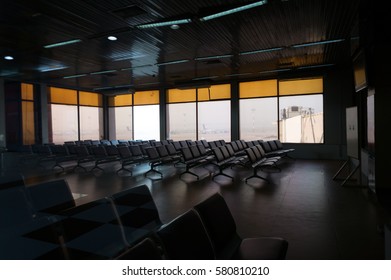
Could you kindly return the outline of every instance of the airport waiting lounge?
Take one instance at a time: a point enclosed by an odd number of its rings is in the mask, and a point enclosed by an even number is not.
[[[2,9],[0,50],[0,260],[386,260],[391,259],[391,189],[388,168],[390,150],[386,135],[389,128],[390,81],[386,75],[390,61],[388,54],[390,37],[389,30],[375,40],[375,25],[385,25],[385,10],[375,15],[375,5],[369,1],[305,0],[219,1],[215,0],[183,1],[124,0],[120,1],[44,1],[4,0]]]

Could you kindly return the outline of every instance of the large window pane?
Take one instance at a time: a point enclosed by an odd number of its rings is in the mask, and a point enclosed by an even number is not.
[[[204,139],[208,141],[219,140],[231,141],[231,130],[230,101],[213,101],[209,102],[198,102],[198,140]]]
[[[77,106],[67,105],[63,105],[52,104],[50,105],[51,119],[52,143],[62,144],[66,141],[73,141],[78,140],[78,119]]]
[[[80,106],[80,140],[96,140],[103,139],[103,108],[94,107]]]
[[[174,140],[183,140],[192,139],[192,140],[196,139],[196,103],[190,103],[168,104],[168,138]]]
[[[257,99],[240,99],[240,139],[247,140],[247,141],[254,140],[265,140],[276,139],[278,138],[277,115],[277,98],[261,98]]]
[[[323,97],[322,93],[317,95],[281,97],[280,100],[280,110],[279,114],[280,120],[280,139],[282,142],[305,143],[324,143],[323,120]]]
[[[110,139],[115,140],[113,139],[122,140],[132,140],[132,133],[133,135],[132,126],[132,106],[127,106],[125,107],[113,107],[109,108],[109,135]]]
[[[160,139],[159,105],[146,105],[144,106],[134,106],[134,138],[138,140],[152,140],[152,139],[156,140]]]

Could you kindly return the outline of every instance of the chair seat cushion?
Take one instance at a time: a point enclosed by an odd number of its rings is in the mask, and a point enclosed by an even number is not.
[[[234,259],[251,260],[274,260],[285,259],[288,243],[285,239],[278,237],[259,237],[257,238],[247,238],[243,239],[234,258]]]

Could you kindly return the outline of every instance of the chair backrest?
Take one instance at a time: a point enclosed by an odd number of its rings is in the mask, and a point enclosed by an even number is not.
[[[114,194],[109,197],[116,208],[122,225],[126,228],[125,231],[126,238],[129,244],[133,244],[151,233],[162,225],[159,213],[149,188],[145,184],[140,186],[134,187]]]
[[[128,249],[124,252],[116,257],[114,258],[117,260],[159,260],[163,259],[162,253],[161,252],[158,246],[154,240],[148,237],[147,237],[133,246]]]
[[[270,140],[266,142],[270,143],[269,144],[273,152],[274,151],[278,150],[278,148],[274,140]]]
[[[198,158],[202,156],[201,155],[197,146],[196,145],[192,145],[190,146],[189,147],[189,148],[191,152],[192,153],[194,158]]]
[[[143,153],[139,145],[130,145],[129,148],[133,156],[138,157],[143,156]]]
[[[109,145],[105,145],[104,147],[106,151],[107,155],[112,156],[118,156],[119,154],[117,147],[118,146]]]
[[[235,156],[235,152],[231,144],[226,144],[226,146],[225,146],[227,149],[229,153],[230,157],[234,157]]]
[[[220,146],[219,148],[221,151],[225,159],[229,159],[231,157],[228,150],[226,146]]]
[[[39,212],[43,212],[47,213],[56,214],[64,210],[75,206],[76,205],[71,191],[67,182],[64,178],[52,181],[44,182],[29,186],[26,187],[32,202],[34,209]]]
[[[269,143],[267,142],[269,141],[265,141],[261,143],[262,146],[266,153],[272,152],[272,148],[271,148]]]
[[[236,142],[234,141],[233,140],[230,144],[235,152],[236,152],[240,151],[238,146]]]
[[[132,154],[130,150],[129,146],[119,146],[117,147],[116,147],[121,158],[124,159],[130,159],[132,156]]]
[[[149,160],[156,160],[160,159],[160,156],[156,148],[157,147],[149,147],[145,148],[146,155],[147,155]]]
[[[172,143],[177,151],[180,151],[182,147],[179,141],[173,141],[173,143]]]
[[[215,259],[215,255],[212,243],[198,213],[193,208],[177,217],[173,220],[163,226],[156,232],[163,246],[165,254],[169,260],[202,260]]]
[[[231,212],[224,198],[219,193],[215,193],[206,199],[195,205],[194,208],[199,214],[207,230],[216,252],[220,257],[224,258],[224,254],[228,258],[232,255],[241,241],[241,240],[236,231],[236,224]]]
[[[201,142],[205,148],[210,148],[209,145],[208,141],[204,139],[202,139]]]
[[[244,147],[241,141],[240,140],[236,140],[235,142],[237,145],[239,149],[239,150],[243,150],[244,148]]]
[[[199,144],[201,145],[197,145],[197,147],[201,155],[204,156],[208,154],[208,153],[205,147],[203,146],[205,145]]]
[[[256,157],[256,160],[261,160],[263,157],[260,151],[261,150],[258,150],[257,146],[254,146],[250,148],[254,153]]]
[[[181,153],[185,162],[188,161],[193,160],[194,158],[193,154],[192,154],[190,149],[191,148],[185,147],[181,149]]]
[[[217,162],[219,163],[220,162],[224,161],[225,158],[221,150],[217,147],[212,150]]]
[[[279,140],[278,139],[274,140],[274,141],[278,149],[282,150],[284,148],[282,142]]]
[[[169,154],[169,155],[174,156],[172,155],[177,155],[178,153],[178,152],[175,148],[173,144],[169,143],[170,144],[165,144],[165,146]]]
[[[257,162],[257,158],[252,148],[253,148],[252,146],[251,148],[247,148],[245,151],[251,163],[253,163]]]
[[[169,155],[169,153],[165,145],[158,145],[155,147],[158,153],[161,158],[168,157]]]

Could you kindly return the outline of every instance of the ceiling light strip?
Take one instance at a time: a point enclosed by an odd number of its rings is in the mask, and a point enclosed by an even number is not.
[[[251,51],[248,51],[239,53],[239,55],[246,55],[262,53],[277,51],[285,49],[282,47],[277,47],[275,48],[263,49]]]
[[[75,78],[87,76],[87,74],[78,74],[78,75],[64,76],[63,79],[66,79]]]
[[[44,48],[51,48],[58,47],[66,45],[73,44],[81,42],[81,40],[79,39],[73,39],[75,40],[71,40],[57,43],[46,45],[45,44]]]
[[[320,41],[316,42],[308,43],[293,45],[292,48],[296,48],[312,46],[328,44],[332,43],[336,43],[344,41],[346,39],[337,39],[335,40]]]
[[[90,73],[90,75],[94,75],[103,74],[116,72],[118,70],[107,70],[103,71],[95,72]]]
[[[269,70],[259,72],[260,74],[271,73],[275,73],[280,72],[289,71],[292,69],[290,68],[285,68],[285,69]]]
[[[200,57],[195,58],[194,60],[208,60],[213,59],[228,58],[234,56],[231,54],[227,54],[225,55],[218,55],[214,56]]]
[[[165,62],[155,64],[158,66],[161,66],[175,64],[184,63],[190,61],[186,59],[182,60],[180,60]]]
[[[186,19],[175,20],[162,22],[158,22],[146,24],[137,25],[136,27],[140,29],[152,28],[166,26],[177,25],[189,23],[191,22],[191,20],[190,18],[186,18]]]
[[[256,7],[261,6],[267,3],[267,0],[262,0],[264,1],[259,1],[254,3],[245,5],[235,8],[221,12],[214,14],[210,15],[200,18],[200,21],[206,21],[220,17],[243,11],[249,9]]]
[[[218,78],[220,76],[208,76],[206,77],[202,77],[194,78],[191,80],[195,81],[212,79]]]
[[[296,69],[305,69],[316,68],[327,67],[334,66],[334,64],[324,64],[320,65],[315,65],[305,66],[299,67]]]

